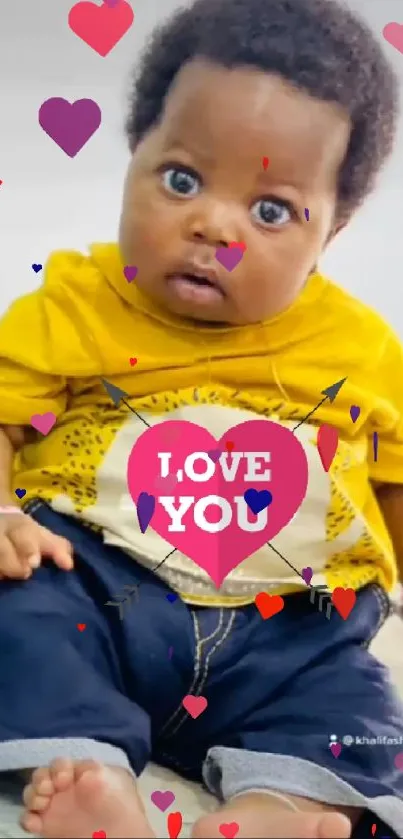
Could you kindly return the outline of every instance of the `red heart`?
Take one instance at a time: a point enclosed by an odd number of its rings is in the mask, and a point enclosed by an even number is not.
[[[226,442],[225,445],[226,450],[229,452],[231,452],[234,448],[234,443],[232,442]]]
[[[89,2],[77,2],[70,10],[68,17],[68,23],[71,30],[102,57],[106,56],[120,40],[132,25],[134,18],[134,12],[129,3],[124,0],[114,7],[108,5],[104,2],[101,7]]]
[[[130,361],[130,365],[133,366],[136,364],[138,359],[136,358],[130,358],[129,361]]]
[[[86,624],[80,624],[82,623],[78,624],[77,623],[77,627],[81,633],[83,631],[86,629]]]
[[[234,241],[228,244],[229,247],[232,248],[236,247],[240,248],[243,252],[246,250],[246,246],[244,242],[238,242]]]
[[[227,839],[232,839],[236,836],[239,831],[239,824],[235,822],[230,823],[224,823],[219,826],[219,830],[222,835]]]
[[[97,831],[92,834],[92,839],[106,839],[106,835],[105,831]]]
[[[266,592],[259,592],[255,598],[255,603],[263,619],[265,620],[273,616],[279,612],[284,608],[284,599],[279,595],[271,595]]]
[[[332,602],[343,619],[346,620],[355,604],[356,600],[356,594],[354,589],[338,587],[333,590],[331,598]]]
[[[182,822],[183,824],[182,815],[180,812],[173,812],[168,815],[167,822],[167,826],[170,839],[177,839],[182,828]]]

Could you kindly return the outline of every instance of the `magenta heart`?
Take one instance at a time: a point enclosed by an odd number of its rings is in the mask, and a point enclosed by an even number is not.
[[[230,272],[238,265],[242,258],[244,254],[244,252],[242,248],[238,246],[230,247],[219,247],[216,251],[215,255],[217,260]]]
[[[206,572],[218,588],[230,572],[244,560],[276,536],[293,518],[305,497],[308,480],[308,465],[306,453],[298,437],[289,429],[276,422],[268,420],[250,420],[228,429],[220,440],[216,441],[206,429],[187,421],[170,421],[181,430],[177,438],[170,443],[168,451],[170,472],[179,475],[178,483],[170,493],[156,494],[155,481],[161,474],[161,459],[158,453],[167,452],[164,424],[156,424],[141,434],[130,453],[127,470],[128,490],[135,504],[140,495],[155,494],[155,507],[148,521],[152,529],[167,542],[188,557]],[[262,505],[251,513],[244,496],[257,482],[259,494],[271,496],[270,506]],[[230,436],[234,449],[231,454],[224,450],[224,440]],[[221,458],[214,464],[208,452],[222,450]]]
[[[396,754],[394,758],[394,764],[397,769],[402,770],[403,770],[403,752],[399,752],[401,753]]]
[[[124,272],[123,272],[125,277],[128,282],[132,282],[135,278],[138,272],[138,268],[135,266],[125,266],[124,268]]]
[[[175,794],[171,791],[163,791],[155,790],[151,795],[151,799],[154,804],[163,812],[165,812],[175,800]]]
[[[71,158],[75,157],[100,126],[102,118],[101,110],[96,102],[90,99],[81,99],[72,103],[61,97],[54,97],[45,101],[41,106],[39,112],[39,124],[52,140]]]
[[[340,743],[332,743],[330,747],[330,749],[334,757],[338,758],[341,752],[341,748],[342,748]]]
[[[52,412],[47,412],[43,414],[35,414],[31,416],[30,421],[33,428],[41,433],[46,436],[55,424],[57,419],[55,414]]]
[[[104,4],[109,7],[112,8],[118,5],[121,1],[122,0],[103,0]]]
[[[216,463],[219,459],[222,453],[222,449],[216,448],[208,451],[208,455],[213,462]]]

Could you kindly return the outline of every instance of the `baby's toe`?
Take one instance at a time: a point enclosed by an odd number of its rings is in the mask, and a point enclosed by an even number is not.
[[[53,783],[55,792],[64,792],[68,787],[74,783],[74,764],[72,760],[60,758],[52,762],[49,767],[50,776]]]
[[[75,780],[78,781],[85,773],[89,771],[98,773],[102,772],[103,768],[102,764],[90,759],[75,763]]]
[[[46,809],[50,802],[52,796],[45,796],[38,794],[36,788],[31,784],[30,784],[24,788],[23,795],[23,801],[27,810],[37,812],[41,812]]]
[[[34,813],[25,811],[22,816],[20,822],[21,825],[26,832],[41,835],[42,833],[43,822],[40,816]]]
[[[38,767],[32,774],[30,781],[30,783],[41,796],[52,796],[55,790],[53,782],[48,767]]]

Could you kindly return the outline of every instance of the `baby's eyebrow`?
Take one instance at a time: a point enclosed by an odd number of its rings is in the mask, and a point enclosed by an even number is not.
[[[169,138],[169,141],[164,144],[164,152],[174,153],[175,151],[184,152],[208,163],[214,163],[214,158],[205,147],[198,147],[193,143],[185,143],[177,138]]]

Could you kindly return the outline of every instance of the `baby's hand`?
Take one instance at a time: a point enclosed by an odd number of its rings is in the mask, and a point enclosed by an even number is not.
[[[62,537],[56,535],[46,528],[41,526],[28,515],[22,513],[0,513],[0,578],[20,579],[27,580],[32,574],[33,570],[40,566],[42,557],[51,558],[58,567],[64,570],[69,570],[73,569],[72,547],[68,541]]]

